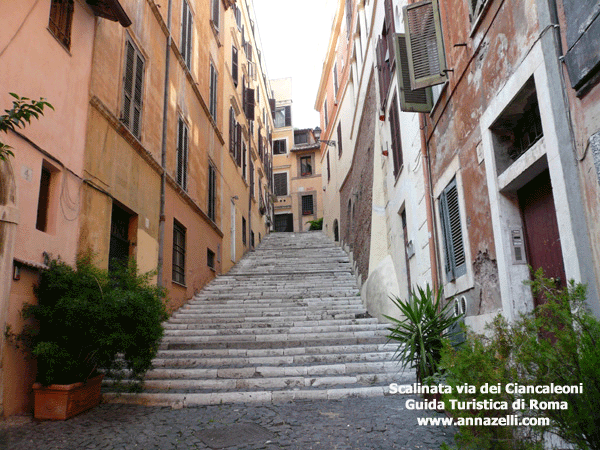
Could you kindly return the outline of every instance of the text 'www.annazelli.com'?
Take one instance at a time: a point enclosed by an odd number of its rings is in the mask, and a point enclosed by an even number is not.
[[[455,419],[447,417],[419,417],[417,420],[419,426],[505,426],[546,426],[550,425],[550,418],[537,418],[521,417],[514,415],[508,415],[501,417],[460,417]]]

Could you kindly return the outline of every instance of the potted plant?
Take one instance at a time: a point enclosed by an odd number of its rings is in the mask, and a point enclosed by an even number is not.
[[[103,375],[127,370],[134,380],[141,381],[144,373],[149,369],[163,333],[162,323],[167,317],[164,301],[164,290],[149,283],[150,274],[138,275],[135,264],[124,265],[109,273],[94,266],[89,255],[78,258],[75,268],[57,259],[51,260],[47,269],[41,273],[39,284],[34,288],[39,304],[23,306],[22,314],[25,319],[31,319],[20,334],[9,333],[14,340],[28,348],[37,362],[37,381],[33,387],[35,395],[35,417],[41,419],[65,419],[97,405],[100,400],[100,386]]]

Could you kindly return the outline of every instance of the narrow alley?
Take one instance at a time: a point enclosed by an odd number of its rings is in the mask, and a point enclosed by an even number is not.
[[[218,277],[169,319],[161,348],[151,371],[147,373],[144,392],[140,394],[105,394],[104,398],[110,402],[63,423],[50,422],[6,423],[0,435],[0,447],[14,449],[111,449],[115,448],[166,449],[176,448],[213,449],[437,449],[442,442],[452,443],[452,431],[442,426],[417,426],[417,419],[437,415],[424,411],[405,410],[406,395],[389,395],[389,383],[410,384],[416,381],[413,371],[402,372],[393,358],[395,346],[386,342],[387,326],[368,316],[359,296],[348,256],[321,232],[269,234],[255,251],[248,254],[228,274]]]

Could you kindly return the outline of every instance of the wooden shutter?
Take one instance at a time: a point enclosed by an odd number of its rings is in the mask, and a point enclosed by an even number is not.
[[[211,18],[216,29],[218,30],[219,28],[219,20],[220,4],[220,0],[212,0],[212,7]]]
[[[177,158],[177,167],[176,180],[183,190],[187,191],[187,177],[188,155],[188,144],[189,140],[188,133],[188,129],[182,119],[179,119],[178,126],[178,135]]]
[[[215,221],[216,217],[215,213],[216,209],[215,207],[216,203],[216,170],[213,165],[209,163],[208,201],[208,216],[211,220]]]
[[[255,120],[255,98],[254,93],[255,93],[254,89],[248,88],[244,92],[244,111],[246,116],[248,120]]]
[[[403,8],[406,34],[406,38],[410,77],[412,90],[443,83],[447,80],[445,56],[439,10],[437,0],[424,0],[417,3],[407,5]]]
[[[192,41],[193,21],[191,11],[187,2],[184,0],[182,4],[182,31],[181,48],[182,56],[187,67],[191,70]]]
[[[217,116],[217,87],[218,79],[216,70],[211,62],[210,69],[210,88],[209,109],[212,117],[216,122]]]
[[[285,126],[288,127],[292,125],[291,108],[291,106],[287,105],[289,106],[285,106]]]
[[[233,107],[230,107],[229,116],[229,149],[230,153],[234,155],[235,153],[236,126],[235,113]]]
[[[393,161],[393,169],[394,177],[397,177],[403,165],[403,158],[401,142],[400,126],[399,115],[397,105],[397,95],[394,94],[390,108],[389,118],[391,133],[391,142]]]
[[[410,80],[408,57],[407,52],[405,34],[395,34],[394,41],[397,65],[396,71],[400,93],[400,106],[402,111],[409,112],[422,112],[426,113],[430,112],[433,106],[433,101],[431,88],[429,87],[412,90]]]
[[[242,128],[241,124],[238,123],[236,127],[236,152],[235,156],[237,165],[241,167],[241,156],[242,134]]]
[[[393,6],[392,0],[385,0],[385,20],[386,32],[388,55],[389,57],[388,64],[390,71],[394,69],[393,68],[395,63],[395,52],[393,52],[394,46],[394,35],[396,30],[394,17]]]
[[[342,146],[342,139],[341,122],[339,122],[337,128],[337,137],[338,139],[337,143],[338,149],[338,156],[341,157],[343,151]]]
[[[132,43],[128,40],[126,41],[125,60],[125,66],[123,82],[123,105],[122,120],[128,128],[131,128],[131,111],[133,100],[134,77],[135,55],[135,50]]]
[[[280,196],[284,196],[288,195],[287,182],[287,173],[283,172],[284,173],[274,173],[274,185],[275,195]]]
[[[234,82],[234,84],[237,88],[238,84],[238,49],[234,46],[232,46],[232,75]]]
[[[382,110],[384,108],[387,101],[388,90],[390,83],[390,67],[388,63],[389,57],[385,57],[389,54],[387,43],[387,38],[384,36],[380,36],[376,48],[377,65],[379,80],[379,87],[381,106]]]
[[[466,273],[466,262],[462,232],[458,192],[455,177],[440,195],[440,212],[443,235],[445,255],[445,269],[447,282],[453,280]]]

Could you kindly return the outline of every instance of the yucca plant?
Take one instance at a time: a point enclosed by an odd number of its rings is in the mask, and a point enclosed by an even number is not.
[[[407,367],[416,368],[417,381],[421,382],[437,373],[441,355],[443,338],[454,338],[460,331],[453,331],[457,322],[461,320],[462,315],[453,315],[452,301],[444,302],[442,287],[435,293],[428,284],[425,289],[418,287],[416,291],[412,291],[407,301],[397,298],[390,298],[400,313],[401,319],[385,316],[394,325],[388,328],[389,333],[388,338],[399,343],[394,356],[400,363],[403,369]]]

